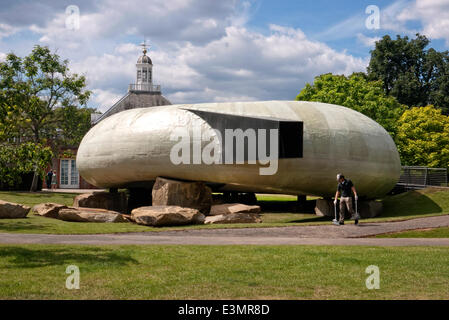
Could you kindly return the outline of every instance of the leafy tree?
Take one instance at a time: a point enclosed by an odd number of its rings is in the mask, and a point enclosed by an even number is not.
[[[97,111],[91,108],[79,108],[75,106],[70,105],[62,108],[57,108],[55,111],[55,118],[60,120],[58,127],[58,141],[61,145],[66,146],[78,146],[84,136],[91,127],[91,114]]]
[[[0,145],[0,185],[2,188],[9,187],[13,187],[21,183],[21,174],[37,171],[40,176],[44,174],[43,170],[52,158],[53,154],[50,148],[31,142],[27,142],[17,145],[8,145],[6,144]]]
[[[401,103],[410,106],[424,106],[431,104],[442,109],[444,114],[449,114],[449,51],[439,52],[432,48],[426,49],[430,42],[424,35],[416,34],[416,39],[410,39],[406,36],[402,37],[398,35],[395,40],[391,39],[389,35],[384,36],[380,41],[376,42],[375,49],[371,51],[371,58],[367,71],[370,80],[382,80],[385,94],[394,96]]]
[[[313,101],[341,105],[355,110],[362,113],[376,121],[381,125],[394,137],[396,133],[396,123],[399,118],[405,109],[405,106],[401,105],[394,97],[388,96],[384,93],[382,81],[368,81],[366,77],[363,73],[355,73],[348,77],[341,75],[334,75],[329,73],[321,75],[315,78],[313,85],[307,84],[296,98],[296,100],[309,101]]]
[[[90,109],[80,109],[75,106],[85,105],[90,95],[90,91],[86,90],[86,77],[70,73],[67,60],[62,60],[56,53],[52,53],[48,47],[36,46],[28,56],[21,58],[12,53],[8,54],[5,61],[0,64],[0,142],[3,146],[14,145],[20,149],[24,143],[32,143],[36,149],[44,145],[50,145],[54,151],[61,145],[68,142],[73,143],[79,141],[86,130],[86,115]],[[31,189],[35,189],[39,170],[35,169],[35,178]],[[35,159],[30,159],[33,168],[42,162]],[[37,152],[29,154],[37,157]]]
[[[433,167],[449,167],[449,117],[442,114],[440,110],[430,105],[425,107],[415,107],[405,111],[398,121],[397,146],[400,153],[403,165],[415,165]]]

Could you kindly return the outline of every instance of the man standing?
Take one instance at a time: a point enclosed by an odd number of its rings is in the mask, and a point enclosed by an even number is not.
[[[46,181],[47,189],[51,189],[51,185],[53,173],[53,171],[51,168],[50,170],[47,174],[46,177]]]
[[[357,192],[351,180],[345,178],[343,174],[337,174],[337,181],[339,182],[335,196],[334,205],[336,205],[338,197],[341,195],[340,202],[340,212],[339,225],[344,225],[345,207],[351,214],[351,219],[355,219],[355,223],[357,224],[359,218],[358,213],[355,213],[352,206],[352,194],[353,192],[356,202],[358,199]]]

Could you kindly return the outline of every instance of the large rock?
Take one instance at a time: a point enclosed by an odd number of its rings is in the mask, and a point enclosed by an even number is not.
[[[0,200],[0,218],[6,219],[13,218],[25,218],[30,210],[31,208],[27,206],[15,203]]]
[[[317,199],[316,202],[315,210],[315,214],[319,216],[323,216],[334,217],[335,215],[333,200],[321,199]],[[338,207],[337,209],[337,219],[338,217]]]
[[[35,215],[46,217],[59,219],[59,211],[62,209],[69,208],[66,206],[61,204],[53,203],[40,203],[42,204],[35,205],[32,209]]]
[[[73,207],[97,208],[102,209],[120,212],[121,213],[127,213],[127,197],[125,192],[117,192],[113,193],[109,192],[92,192],[94,193],[89,193],[77,195],[74,200]]]
[[[151,226],[169,226],[193,224],[204,224],[205,217],[199,210],[177,206],[148,206],[146,207],[142,207],[132,210],[131,218],[137,223],[139,224]]]
[[[212,202],[212,196],[211,189],[202,182],[189,182],[167,179],[158,177],[155,182],[152,192],[152,202],[153,206],[177,206],[196,209],[205,215],[209,214],[210,209]]]
[[[91,208],[78,208],[70,207],[72,208],[61,209],[59,212],[59,219],[66,221],[77,222],[101,222],[105,223],[122,222],[126,222],[126,219],[118,212],[103,209]]]
[[[206,217],[204,224],[221,224],[244,223],[261,223],[262,221],[259,216],[258,214],[250,213],[229,213],[231,214],[226,214],[211,216]]]
[[[376,201],[372,200],[374,201],[361,201],[358,205],[358,210],[362,218],[373,218],[381,215],[383,208],[383,203],[380,201]]]
[[[365,218],[371,218],[379,216],[382,212],[383,206],[382,202],[373,200],[363,201],[358,201],[358,206],[357,210],[360,215],[362,219]],[[335,217],[333,200],[317,199],[316,202],[315,213],[319,216]],[[345,218],[350,218],[349,213],[345,210],[346,213]],[[337,217],[338,219],[339,204],[338,202],[337,207]],[[355,204],[353,207],[355,211]]]
[[[260,211],[260,206],[256,205],[248,205],[237,203],[231,203],[229,204],[222,204],[212,205],[211,208],[209,215],[214,216],[218,215],[222,215],[236,213],[259,213]]]

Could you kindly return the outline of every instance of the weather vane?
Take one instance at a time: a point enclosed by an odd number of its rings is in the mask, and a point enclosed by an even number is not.
[[[150,46],[146,43],[146,39],[144,37],[144,41],[139,45],[142,47],[143,47],[143,53],[146,54],[147,52],[147,47],[148,47]]]

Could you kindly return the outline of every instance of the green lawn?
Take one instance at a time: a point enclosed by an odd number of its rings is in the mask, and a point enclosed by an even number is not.
[[[0,232],[23,233],[70,234],[83,234],[161,231],[181,229],[216,228],[277,227],[282,226],[293,226],[317,224],[328,224],[331,218],[318,217],[311,213],[295,213],[293,209],[297,197],[281,195],[258,195],[259,204],[265,209],[261,216],[263,223],[257,224],[198,225],[174,227],[157,228],[142,226],[130,223],[101,224],[91,223],[74,223],[36,216],[30,213],[26,219],[0,219]],[[431,188],[419,191],[414,191],[384,198],[384,211],[381,217],[372,219],[362,220],[361,222],[391,221],[438,215],[449,214],[449,190]],[[74,194],[58,193],[0,192],[0,199],[25,204],[31,206],[44,202],[54,202],[72,206]]]
[[[441,228],[423,229],[413,230],[395,233],[378,235],[375,237],[384,238],[449,238],[449,227],[439,227]]]
[[[37,204],[48,202],[52,202],[61,204],[69,206],[73,205],[74,197],[79,194],[67,193],[45,192],[10,192],[0,191],[0,200],[18,203],[32,207]]]
[[[353,247],[297,246],[124,246],[0,245],[0,299],[449,299],[449,248],[434,247]],[[77,265],[80,270],[80,290],[69,290],[65,288],[66,276],[65,270],[68,265]],[[368,290],[364,284],[368,275],[364,271],[371,264],[380,268],[380,290]]]
[[[378,218],[372,219],[369,221],[390,221],[437,215],[449,214],[449,189],[437,188],[428,188],[423,190],[411,191],[392,196],[384,197],[383,202],[384,207],[383,209],[382,216]]]

